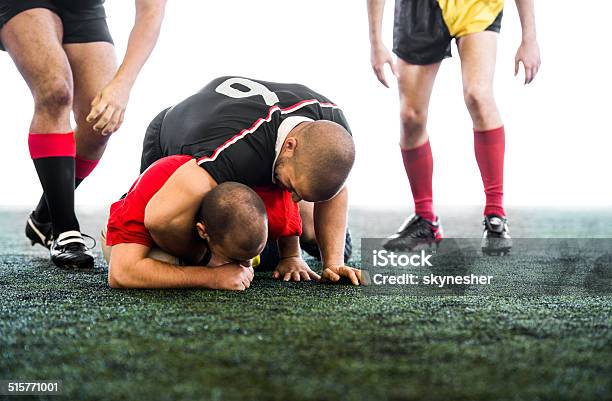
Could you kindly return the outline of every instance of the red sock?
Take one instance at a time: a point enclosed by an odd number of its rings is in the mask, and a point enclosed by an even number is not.
[[[401,149],[404,166],[409,180],[414,200],[415,208],[415,213],[428,220],[435,221],[436,217],[434,213],[432,191],[433,160],[429,140],[426,143],[416,148],[407,150]]]
[[[91,174],[91,172],[95,169],[99,162],[99,160],[90,160],[86,159],[76,156],[75,159],[75,178],[82,181]]]
[[[505,135],[504,126],[496,129],[485,131],[478,131],[474,130],[474,147],[476,159],[480,170],[486,197],[486,205],[484,211],[484,215],[497,215],[504,218],[506,215],[503,205],[503,175],[505,144]]]
[[[28,137],[28,144],[31,157],[33,160],[52,157],[75,157],[76,148],[73,131],[66,133],[48,133],[42,134],[34,133],[30,133]]]

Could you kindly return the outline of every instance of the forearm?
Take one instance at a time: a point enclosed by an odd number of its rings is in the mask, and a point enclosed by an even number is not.
[[[515,0],[521,24],[523,42],[528,41],[536,41],[536,24],[535,19],[534,0]]]
[[[299,242],[299,237],[295,236],[289,237],[283,237],[278,240],[279,250],[279,254],[281,259],[292,257],[301,257],[301,250]]]
[[[153,50],[158,39],[164,15],[165,0],[136,0],[136,14],[134,26],[130,35],[126,52],[123,60],[116,74],[116,78],[125,82],[131,86],[135,81],[142,68],[148,59]]]
[[[204,267],[183,267],[174,265],[149,258],[145,258],[129,266],[124,267],[119,271],[114,271],[111,263],[109,270],[109,282],[113,288],[129,288],[152,289],[177,288],[216,288],[215,278],[212,269]]]
[[[323,266],[340,265],[344,265],[344,245],[347,225],[348,205],[348,191],[345,186],[339,194],[329,201],[316,203],[314,207],[314,223],[316,236],[321,252]]]
[[[373,47],[382,43],[382,26],[384,11],[385,4],[385,0],[368,0],[367,3],[368,11],[369,33],[370,42]]]

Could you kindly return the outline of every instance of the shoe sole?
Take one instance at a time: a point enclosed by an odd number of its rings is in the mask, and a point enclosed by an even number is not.
[[[63,263],[51,259],[54,265],[61,269],[70,270],[92,270],[95,266],[95,261],[93,257],[91,259],[76,261],[69,262],[67,261]]]
[[[73,270],[82,271],[86,271],[94,269],[95,265],[93,262],[92,264],[87,266],[76,264],[67,264],[61,265],[55,262],[53,262],[54,265],[59,268],[63,270],[68,270],[75,271]]]

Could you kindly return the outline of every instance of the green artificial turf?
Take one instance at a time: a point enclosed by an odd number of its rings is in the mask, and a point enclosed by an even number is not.
[[[601,400],[612,399],[612,296],[446,297],[375,296],[348,285],[326,285],[314,283],[284,283],[272,280],[269,273],[258,273],[250,290],[238,293],[199,290],[165,291],[112,290],[107,286],[103,262],[95,273],[69,273],[49,266],[44,250],[27,246],[20,232],[26,212],[2,211],[0,219],[0,379],[63,379],[64,399],[131,400],[176,400],[180,399],[249,400]],[[519,235],[589,236],[612,237],[612,214],[582,212],[582,220],[573,214],[538,211],[516,211]],[[381,212],[356,211],[351,217],[354,236],[381,236],[399,223],[400,214],[387,213],[375,219]],[[447,231],[461,236],[478,235],[478,210],[468,210],[448,219]],[[99,214],[83,215],[84,227],[93,233],[104,218]]]

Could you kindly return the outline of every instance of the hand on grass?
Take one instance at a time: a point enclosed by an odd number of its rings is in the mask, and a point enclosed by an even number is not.
[[[212,287],[214,289],[237,291],[243,291],[250,287],[250,284],[254,277],[254,269],[250,266],[245,266],[234,263],[212,268],[214,276],[214,283]]]
[[[273,279],[282,279],[285,281],[302,281],[319,280],[320,276],[312,270],[310,268],[302,258],[301,256],[290,257],[282,258],[272,274]]]
[[[325,267],[322,273],[322,281],[326,281],[337,282],[343,277],[348,278],[353,285],[357,285],[364,284],[362,277],[361,270],[351,267],[343,265],[331,265]]]

